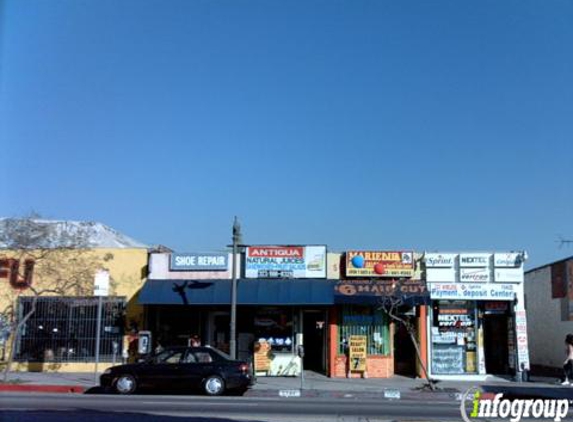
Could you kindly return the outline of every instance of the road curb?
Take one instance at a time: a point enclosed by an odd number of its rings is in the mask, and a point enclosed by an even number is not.
[[[258,398],[283,398],[287,399],[306,398],[324,398],[335,399],[358,400],[396,400],[417,401],[421,400],[442,401],[455,401],[460,392],[424,392],[402,391],[396,394],[396,389],[382,389],[376,392],[354,391],[320,390],[309,389],[299,390],[295,389],[283,390],[276,389],[264,390],[255,390],[251,389],[245,393],[245,397]],[[386,394],[386,390],[393,391],[392,395]]]
[[[55,385],[13,384],[0,384],[0,392],[31,392],[54,393],[69,393],[82,394],[86,391],[86,387],[75,385]]]

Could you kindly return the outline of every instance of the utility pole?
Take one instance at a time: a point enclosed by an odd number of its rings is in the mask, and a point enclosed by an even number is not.
[[[237,359],[236,336],[236,319],[237,297],[237,255],[238,247],[242,242],[242,238],[240,225],[236,216],[235,215],[232,231],[232,257],[233,261],[232,266],[232,277],[231,300],[230,334],[229,347],[230,345],[230,355],[232,359]]]

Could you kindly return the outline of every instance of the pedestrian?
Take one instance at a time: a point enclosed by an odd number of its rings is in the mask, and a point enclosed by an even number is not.
[[[157,344],[154,351],[155,351],[155,354],[157,354],[161,353],[164,349],[161,343],[164,340],[159,340],[158,338]]]
[[[190,338],[189,343],[190,347],[197,347],[201,346],[201,340],[199,336],[198,335],[194,335]]]
[[[566,350],[566,359],[563,366],[564,372],[564,381],[560,384],[565,385],[573,385],[573,334],[566,334],[565,342]]]

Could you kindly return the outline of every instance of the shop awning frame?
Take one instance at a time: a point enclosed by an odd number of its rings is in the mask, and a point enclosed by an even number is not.
[[[279,280],[253,279],[239,279],[237,285],[237,305],[334,305],[334,288],[335,280],[321,279],[284,279]],[[149,305],[231,305],[231,279],[199,280],[149,279],[144,285],[140,292],[138,300],[140,304]]]

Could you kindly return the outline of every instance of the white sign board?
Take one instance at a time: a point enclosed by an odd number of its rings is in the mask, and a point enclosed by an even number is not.
[[[494,267],[505,267],[509,268],[522,267],[523,261],[521,253],[494,253]]]
[[[496,282],[509,282],[520,283],[524,282],[524,272],[522,268],[496,268],[494,276]]]
[[[426,269],[426,282],[441,282],[452,283],[457,281],[457,274],[456,269],[452,267],[453,268],[430,268]]]
[[[488,268],[460,268],[460,282],[490,282],[491,278],[490,269]]]
[[[459,260],[459,267],[472,267],[474,268],[479,267],[490,267],[491,254],[485,253],[461,253]]]
[[[455,266],[457,254],[429,253],[426,252],[424,260],[426,268],[450,268]]]
[[[530,369],[530,365],[528,349],[527,322],[525,309],[518,304],[516,310],[515,323],[517,342],[517,346],[518,360],[520,367],[519,369]]]
[[[459,283],[452,284],[438,283],[429,283],[428,287],[431,299],[454,300],[502,300],[511,301],[515,299],[517,291],[517,286],[512,284],[490,283],[467,283],[463,284]]]
[[[326,278],[326,246],[301,246],[251,246],[247,248],[245,256],[245,278]]]
[[[110,279],[109,272],[105,270],[100,270],[96,272],[94,283],[94,296],[109,296],[109,289]]]

